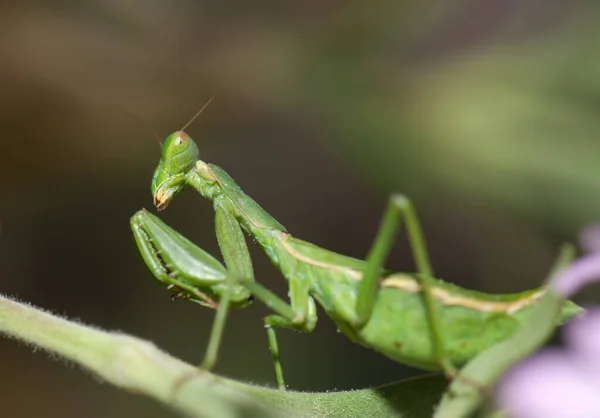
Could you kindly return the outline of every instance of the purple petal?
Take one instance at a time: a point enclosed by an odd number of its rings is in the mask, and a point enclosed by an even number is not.
[[[600,381],[589,377],[579,366],[577,362],[571,357],[558,350],[546,350],[546,351],[524,362],[511,372],[502,380],[497,393],[497,399],[500,406],[513,418],[545,418],[596,417],[600,416]]]
[[[600,417],[600,308],[591,308],[584,317],[569,324],[566,330],[566,338],[569,344],[568,350],[547,350],[527,360],[507,374],[500,384],[497,393],[498,404],[513,418],[526,418]],[[589,254],[582,257],[560,271],[552,282],[553,288],[567,299],[588,283],[600,280],[600,224],[583,231],[580,238],[581,245]]]
[[[566,327],[565,336],[569,346],[569,353],[580,365],[580,366],[589,373],[593,373],[600,381],[600,308],[596,307],[588,310],[585,316],[580,319],[570,322]]]
[[[581,231],[579,238],[580,248],[581,246],[582,250],[588,253],[600,253],[600,224],[598,224],[587,227]]]
[[[567,267],[559,271],[553,282],[554,289],[565,298],[569,298],[584,286],[592,282],[600,280],[600,253],[595,253],[583,257],[575,261]]]
[[[595,281],[600,280],[600,223],[586,228],[581,231],[579,239],[581,248],[589,254],[580,258],[567,267],[560,271],[554,281],[553,287],[559,293],[566,298],[570,297],[584,286]]]

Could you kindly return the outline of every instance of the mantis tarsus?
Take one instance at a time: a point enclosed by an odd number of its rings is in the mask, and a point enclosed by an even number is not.
[[[164,142],[161,159],[154,173],[151,188],[156,208],[161,211],[187,184],[213,203],[216,220],[216,234],[225,265],[192,243],[146,210],[141,210],[131,218],[131,226],[139,249],[147,265],[158,280],[199,304],[218,309],[202,367],[209,369],[214,365],[228,309],[245,307],[254,296],[276,313],[264,318],[279,388],[285,389],[274,328],[282,327],[311,333],[317,322],[315,300],[320,303],[327,314],[351,340],[377,351],[398,362],[430,370],[443,370],[448,376],[455,376],[457,368],[486,348],[509,337],[527,317],[531,307],[544,292],[543,288],[507,295],[487,294],[464,289],[434,278],[418,218],[409,199],[397,193],[390,197],[374,242],[365,261],[338,254],[291,236],[282,225],[245,194],[223,169],[200,160],[197,146],[184,130],[170,134]],[[254,280],[252,265],[243,230],[257,242],[288,281],[290,303],[285,301]],[[406,223],[407,232],[417,269],[417,273],[399,273],[386,270],[384,264],[403,219]],[[557,324],[575,315],[582,309],[567,301]]]

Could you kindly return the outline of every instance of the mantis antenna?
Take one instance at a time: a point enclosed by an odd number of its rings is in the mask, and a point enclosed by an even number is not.
[[[211,103],[215,96],[213,95],[199,111],[179,130],[183,131],[199,116],[207,106]]]

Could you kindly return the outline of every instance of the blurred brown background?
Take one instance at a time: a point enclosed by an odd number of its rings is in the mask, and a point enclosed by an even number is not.
[[[163,137],[182,126],[213,94],[217,99],[187,131],[199,144],[203,159],[223,166],[245,190],[296,235],[343,254],[364,258],[373,238],[389,192],[396,190],[412,196],[421,215],[438,277],[489,293],[520,291],[540,284],[561,241],[574,239],[580,227],[600,219],[600,61],[598,4],[584,1],[311,1],[285,5],[278,2],[116,1],[37,1],[1,3],[0,17],[0,291],[83,322],[140,336],[193,363],[202,360],[213,312],[182,301],[171,302],[168,294],[147,272],[133,243],[127,220],[137,209],[152,207],[149,185],[160,151],[152,131]],[[4,417],[37,417],[174,416],[155,402],[119,391],[15,341],[0,339],[0,403]],[[286,380],[292,388],[303,390],[353,389],[384,383],[418,373],[348,341],[323,314],[312,335],[279,332]],[[266,309],[257,302],[246,311],[231,314],[217,372],[238,379],[274,385],[274,375],[262,322]],[[160,216],[211,253],[218,254],[211,205],[188,190]],[[257,279],[284,296],[286,284],[260,251],[253,251]],[[401,239],[388,265],[406,270],[413,269],[406,242]]]

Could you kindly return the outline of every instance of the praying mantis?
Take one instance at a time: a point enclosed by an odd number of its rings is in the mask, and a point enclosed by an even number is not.
[[[213,203],[216,235],[225,265],[147,211],[142,209],[132,217],[130,224],[142,258],[155,278],[181,296],[199,304],[217,310],[202,367],[207,370],[214,367],[229,308],[244,308],[256,297],[275,313],[263,318],[273,359],[278,388],[286,390],[275,331],[279,327],[310,333],[317,323],[316,301],[341,331],[353,341],[377,351],[397,362],[428,370],[442,370],[450,377],[457,377],[457,369],[483,350],[511,336],[527,318],[531,309],[544,293],[543,288],[505,295],[488,294],[465,289],[434,278],[419,220],[410,199],[400,194],[391,194],[373,244],[365,260],[344,256],[294,237],[274,218],[245,193],[222,168],[199,159],[199,148],[184,130],[188,125],[169,135],[163,145],[161,158],[153,177],[151,186],[155,207],[163,211],[174,197],[188,186]],[[289,287],[289,303],[255,280],[244,232],[260,246],[285,278]],[[416,266],[416,273],[403,273],[386,270],[384,265],[403,220]],[[557,325],[583,311],[575,304],[567,300],[557,321]]]

